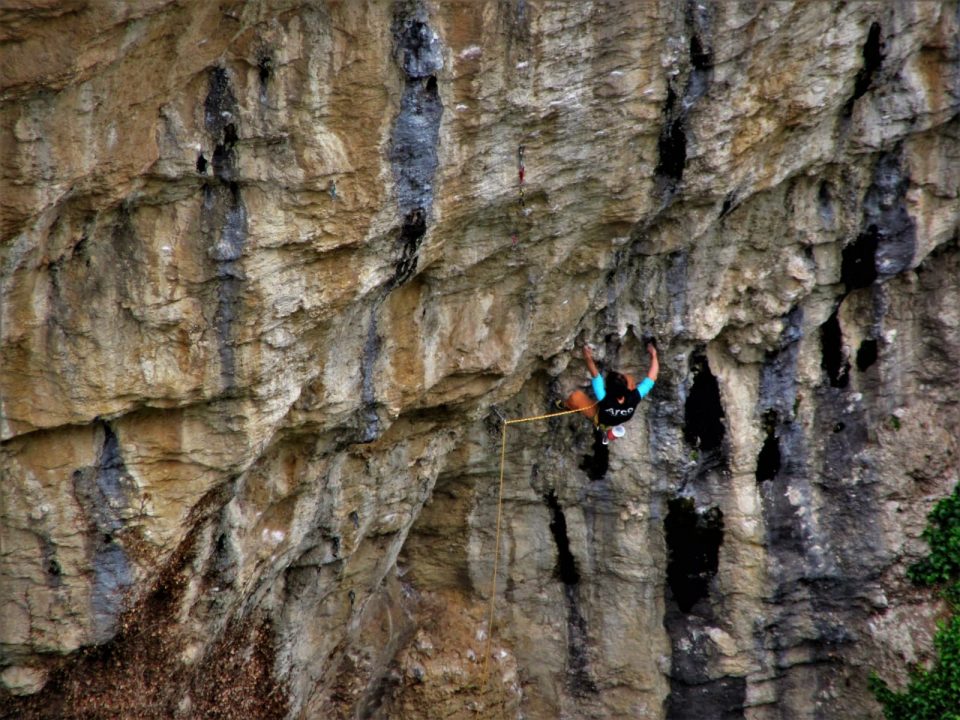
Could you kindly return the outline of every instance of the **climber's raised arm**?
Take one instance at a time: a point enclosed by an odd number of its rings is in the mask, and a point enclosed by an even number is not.
[[[659,375],[659,367],[658,354],[655,346],[653,342],[648,342],[646,347],[650,357],[650,366],[646,377],[637,388],[639,394],[641,398],[645,397],[653,387]]]
[[[600,374],[599,373],[593,358],[591,346],[589,344],[585,344],[583,350],[583,355],[592,379]]]
[[[650,367],[647,376],[651,381],[656,382],[659,372],[659,365],[657,349],[653,343],[649,342],[647,345],[647,350],[650,356]]]

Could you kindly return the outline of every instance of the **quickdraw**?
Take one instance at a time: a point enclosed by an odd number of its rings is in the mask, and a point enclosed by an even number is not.
[[[519,189],[519,204],[522,208],[525,205],[524,186],[525,181],[524,146],[520,145],[518,148],[518,167]]]
[[[525,209],[525,172],[524,153],[525,149],[524,145],[518,145],[518,205],[520,209],[520,215],[524,216],[528,214],[530,210]],[[519,231],[515,228],[511,233],[511,247],[517,249],[519,241]]]

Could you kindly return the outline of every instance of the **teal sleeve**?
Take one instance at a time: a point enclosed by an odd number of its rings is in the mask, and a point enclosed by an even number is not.
[[[639,394],[641,398],[644,398],[650,391],[654,386],[655,382],[648,377],[646,377],[640,384],[637,389]]]
[[[606,395],[605,388],[605,384],[602,375],[598,375],[592,378],[591,382],[594,394],[598,401],[602,401]]]

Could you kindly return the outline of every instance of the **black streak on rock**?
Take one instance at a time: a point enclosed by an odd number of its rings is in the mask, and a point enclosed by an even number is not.
[[[598,689],[589,674],[588,641],[586,622],[579,608],[579,592],[578,587],[581,579],[575,559],[570,549],[565,516],[556,496],[552,491],[544,495],[544,500],[551,512],[551,521],[549,526],[557,548],[557,559],[556,574],[564,586],[564,595],[567,612],[568,640],[567,674],[568,686],[571,693],[577,696],[596,693]]]
[[[202,231],[208,236],[209,247],[208,254],[216,262],[217,306],[214,321],[219,348],[221,383],[228,390],[234,386],[236,370],[234,324],[240,310],[239,306],[244,286],[244,274],[240,266],[248,231],[248,217],[238,181],[237,154],[239,109],[225,69],[218,67],[211,70],[208,91],[204,104],[205,126],[215,146],[212,163],[215,182],[204,184],[201,224]],[[198,158],[197,172],[206,172],[206,160],[202,165]]]
[[[416,208],[407,215],[402,226],[399,239],[400,251],[400,257],[396,264],[395,273],[388,286],[391,289],[402,285],[415,274],[417,266],[419,248],[426,231],[426,216],[423,208]]]
[[[741,720],[745,717],[744,706],[746,699],[746,678],[729,676],[690,685],[684,684],[671,680],[671,691],[666,703],[666,720],[688,720],[709,718],[713,720]],[[705,635],[696,639],[703,643],[708,642]],[[692,651],[696,652],[700,649],[693,646]]]
[[[420,10],[411,15],[399,16],[394,23],[395,53],[405,77],[399,112],[394,125],[389,156],[393,170],[400,213],[403,221],[398,241],[400,256],[389,289],[405,283],[415,272],[420,244],[425,233],[433,201],[433,183],[438,161],[439,130],[443,108],[439,95],[436,74],[443,67],[442,46],[436,33],[426,21],[424,12]]]
[[[259,94],[259,100],[262,104],[266,103],[268,98],[267,93],[267,87],[273,73],[273,61],[269,54],[264,52],[259,55],[258,62]]]
[[[221,364],[221,378],[225,388],[231,388],[235,383],[236,366],[233,331],[234,323],[237,318],[244,282],[244,276],[239,264],[245,243],[247,228],[246,211],[238,193],[232,193],[223,210],[223,217],[219,240],[210,251],[210,255],[217,263],[217,278],[219,282],[217,310],[215,317],[215,325],[219,341],[219,352]]]
[[[804,574],[807,566],[808,532],[793,502],[809,505],[812,494],[808,469],[807,446],[802,424],[796,422],[797,400],[797,366],[802,330],[802,310],[796,309],[787,316],[779,347],[768,354],[760,373],[758,414],[766,431],[766,439],[758,456],[755,476],[759,486],[768,551],[775,560],[775,580],[785,583]]]
[[[402,223],[396,242],[398,255],[393,274],[372,307],[361,363],[362,405],[360,411],[360,442],[371,442],[380,436],[382,425],[377,411],[374,370],[380,346],[377,324],[377,313],[386,295],[412,278],[416,274],[420,247],[426,231],[433,200],[433,181],[438,163],[439,130],[443,107],[440,100],[436,74],[443,67],[442,47],[438,35],[427,23],[425,10],[421,7],[397,3],[393,28],[395,57],[404,75],[404,88],[400,104],[400,110],[393,127],[389,153]]]
[[[208,93],[204,102],[204,119],[205,127],[215,145],[213,160],[214,175],[226,183],[236,178],[236,163],[235,146],[239,138],[237,128],[239,113],[237,101],[232,90],[226,68],[216,67],[211,70],[209,78]]]
[[[59,588],[62,584],[62,567],[57,557],[56,546],[47,535],[39,535],[41,556],[43,561],[43,566],[46,576],[46,582],[49,587],[54,589]]]
[[[706,32],[709,22],[706,6],[694,0],[688,0],[685,13],[686,29],[690,35],[689,54],[690,68],[681,98],[672,84],[668,84],[668,92],[663,114],[664,122],[658,142],[658,161],[655,172],[658,188],[668,197],[674,194],[683,177],[687,156],[687,121],[691,110],[695,104],[705,93],[712,75],[713,57],[706,40]]]
[[[226,69],[221,67],[215,67],[210,72],[207,95],[204,102],[204,124],[208,132],[216,142],[222,143],[224,139],[224,131],[227,125],[236,122],[238,107],[236,99],[232,91]]]
[[[665,703],[666,717],[670,720],[688,720],[692,718],[742,718],[745,698],[745,678],[729,677],[713,678],[709,669],[715,665],[716,650],[706,630],[708,626],[716,624],[714,608],[709,601],[710,584],[718,569],[720,547],[723,541],[723,515],[717,507],[698,513],[691,498],[675,498],[668,503],[668,512],[664,525],[668,553],[665,626],[672,645],[670,693]]]
[[[656,177],[663,182],[667,189],[672,190],[681,181],[686,161],[686,133],[684,127],[686,115],[677,111],[677,97],[672,87],[668,87],[668,93],[663,114],[665,122],[658,141],[658,161],[655,171]]]
[[[723,541],[723,515],[719,508],[712,508],[702,513],[696,512],[692,498],[676,498],[668,502],[668,513],[664,523],[668,555],[667,576],[668,602],[673,602],[682,613],[691,613],[698,602],[708,597],[710,582],[718,570],[719,549]]]
[[[362,427],[360,438],[360,442],[366,443],[374,441],[379,437],[381,430],[380,419],[376,409],[376,395],[374,381],[375,364],[380,350],[381,341],[378,333],[377,320],[377,313],[379,309],[379,303],[375,303],[371,311],[368,326],[367,337],[364,344],[361,362],[361,397],[362,401],[361,416]]]
[[[891,151],[882,153],[876,163],[873,180],[864,197],[861,232],[854,241],[842,250],[841,277],[848,291],[869,286],[879,278],[891,277],[910,267],[916,248],[916,223],[907,210],[906,195],[910,181],[902,167],[902,148],[898,146]]]
[[[687,280],[689,272],[689,255],[685,252],[675,252],[670,255],[668,265],[665,271],[666,288],[669,295],[669,309],[672,327],[675,333],[679,334],[683,328],[683,320],[687,311]]]
[[[803,317],[801,309],[795,309],[787,316],[779,347],[768,354],[760,373],[760,392],[758,412],[765,427],[766,439],[757,459],[756,478],[760,486],[769,553],[776,557],[780,568],[791,568],[790,575],[797,574],[793,569],[805,564],[805,540],[804,529],[787,490],[792,487],[794,497],[809,498],[811,493],[807,463],[806,441],[801,424],[796,422],[797,382],[796,378]]]
[[[856,75],[853,93],[844,107],[844,115],[848,117],[852,114],[854,103],[868,91],[876,74],[881,68],[884,58],[883,52],[882,29],[878,22],[873,22],[869,29],[867,38],[862,49],[863,65]]]
[[[97,642],[107,641],[115,634],[117,617],[122,607],[124,591],[133,584],[132,568],[126,553],[114,536],[124,527],[123,512],[129,509],[129,499],[133,490],[131,479],[120,454],[118,438],[109,425],[103,424],[104,440],[96,466],[75,471],[73,475],[74,493],[87,518],[92,556],[93,577],[91,591],[91,610],[94,636]]]
[[[910,181],[902,166],[902,148],[898,147],[890,152],[883,153],[878,159],[874,172],[874,179],[864,198],[864,225],[869,229],[876,228],[877,245],[875,263],[877,274],[881,277],[888,277],[898,274],[909,267],[914,257],[916,245],[916,223],[907,210],[906,195]]]
[[[544,496],[544,500],[551,512],[551,521],[549,526],[557,548],[557,562],[556,573],[561,582],[568,585],[575,585],[579,583],[580,577],[575,560],[570,549],[565,517],[564,513],[554,492],[551,491]]]

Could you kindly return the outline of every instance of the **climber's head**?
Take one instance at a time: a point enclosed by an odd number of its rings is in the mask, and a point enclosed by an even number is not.
[[[605,382],[607,394],[615,398],[620,401],[630,393],[627,378],[619,372],[611,371],[606,374]]]

